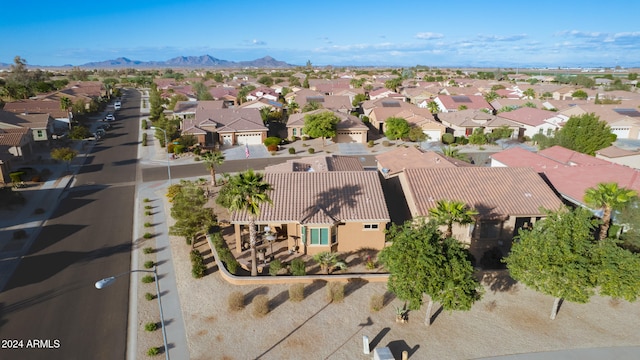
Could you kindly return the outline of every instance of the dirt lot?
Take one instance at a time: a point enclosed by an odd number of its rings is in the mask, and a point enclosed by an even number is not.
[[[201,279],[192,279],[188,254],[190,249],[180,237],[170,241],[191,359],[370,359],[372,355],[363,355],[362,336],[368,336],[371,348],[389,346],[396,359],[400,359],[402,351],[407,351],[411,359],[471,359],[510,354],[579,348],[640,345],[640,305],[595,296],[589,304],[563,303],[556,320],[549,319],[553,298],[539,294],[501,277],[488,281],[484,297],[468,312],[436,312],[433,323],[429,328],[424,324],[426,307],[409,313],[409,323],[396,323],[394,306],[403,306],[402,302],[386,292],[386,283],[351,282],[346,285],[344,301],[336,303],[327,301],[327,282],[318,282],[305,286],[305,300],[297,303],[288,299],[289,285],[247,286],[230,285],[220,275],[214,263],[209,262],[209,274]],[[160,330],[153,333],[141,333],[138,342],[138,358],[146,358],[145,353],[149,346],[162,344]],[[227,308],[229,293],[242,290],[246,297],[246,308],[234,313]],[[254,315],[252,301],[259,295],[267,295],[271,312],[262,317]],[[140,300],[139,323],[144,324],[146,316],[153,318],[157,303]],[[370,300],[375,295],[384,295],[386,305],[378,312],[370,310]],[[197,246],[209,261],[212,255],[206,242],[199,242]]]

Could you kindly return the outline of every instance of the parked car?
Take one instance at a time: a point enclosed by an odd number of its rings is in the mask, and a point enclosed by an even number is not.
[[[110,113],[106,115],[105,120],[106,121],[115,121],[115,116],[112,114]]]
[[[120,101],[116,101],[114,104],[114,108],[115,110],[119,110],[121,107],[121,103]]]

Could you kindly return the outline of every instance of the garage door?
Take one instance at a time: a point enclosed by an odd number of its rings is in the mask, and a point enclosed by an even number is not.
[[[612,129],[611,127],[611,132],[616,135],[618,139],[628,139],[629,137],[630,128],[626,127],[613,127]]]
[[[343,131],[345,132],[338,132],[336,136],[335,142],[338,143],[352,143],[350,142],[362,143],[363,136],[362,132],[349,132]]]
[[[430,137],[426,140],[429,141],[440,141],[441,139],[441,135],[440,131],[430,130],[424,130],[423,132]]]
[[[238,145],[258,145],[262,143],[262,137],[261,133],[236,133],[236,141]]]

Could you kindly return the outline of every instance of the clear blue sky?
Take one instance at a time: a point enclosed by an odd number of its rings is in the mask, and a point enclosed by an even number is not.
[[[140,0],[66,1],[33,0],[28,2],[10,1],[2,5],[0,62],[12,64],[15,56],[21,56],[30,65],[77,65],[122,57],[143,61],[163,61],[179,56],[210,55],[221,60],[248,61],[267,56],[296,65],[305,65],[308,59],[314,65],[360,65],[529,67],[542,66],[554,67],[640,66],[640,34],[638,17],[640,2],[633,0],[589,3],[585,1],[434,1],[355,1],[351,0],[295,1]]]

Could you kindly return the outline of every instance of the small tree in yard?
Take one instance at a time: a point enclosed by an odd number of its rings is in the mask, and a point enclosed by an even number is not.
[[[620,187],[617,183],[599,183],[596,187],[587,189],[584,196],[584,200],[587,205],[595,209],[602,209],[602,223],[600,229],[599,239],[603,240],[607,238],[613,210],[618,210],[627,203],[633,200],[637,193],[636,191]]]
[[[405,118],[389,117],[385,122],[385,136],[390,140],[404,139],[408,137],[411,128],[409,124]]]
[[[69,166],[71,162],[77,156],[78,152],[75,150],[68,147],[63,147],[61,148],[56,148],[52,150],[50,154],[51,158],[57,160],[66,162],[67,170],[69,170]]]
[[[223,153],[219,151],[214,151],[212,152],[207,152],[202,155],[202,159],[204,163],[206,168],[210,171],[211,179],[211,185],[216,186],[216,166],[224,164],[225,158]]]
[[[415,310],[420,308],[425,294],[430,297],[425,321],[426,325],[431,325],[431,312],[434,302],[439,302],[445,310],[469,310],[474,302],[481,298],[481,286],[473,276],[474,269],[468,257],[468,253],[458,241],[450,237],[443,238],[436,223],[420,220],[416,223],[408,222],[401,226],[393,225],[388,234],[392,245],[382,250],[379,258],[390,274],[387,286],[390,291],[397,295],[400,300],[408,301],[408,309]]]
[[[340,120],[332,111],[323,111],[322,112],[305,115],[303,133],[315,138],[322,138],[322,142],[323,148],[325,143],[324,138],[331,138],[336,136],[337,132],[337,125]]]

